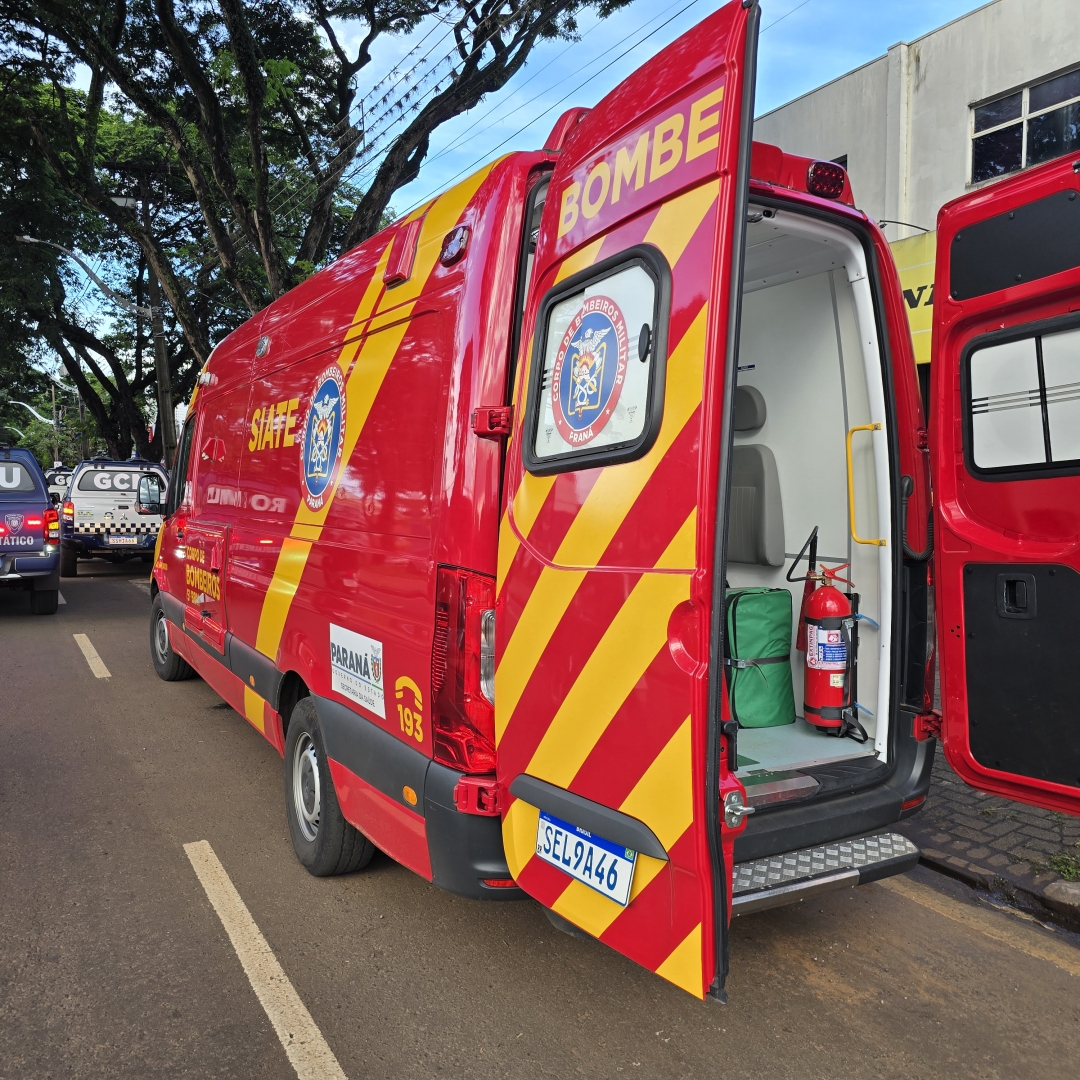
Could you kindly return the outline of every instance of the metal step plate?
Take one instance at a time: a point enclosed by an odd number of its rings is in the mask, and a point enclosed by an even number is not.
[[[909,839],[895,832],[884,832],[815,846],[734,865],[732,915],[743,914],[799,901],[809,895],[862,884],[913,869],[918,862],[920,851]]]

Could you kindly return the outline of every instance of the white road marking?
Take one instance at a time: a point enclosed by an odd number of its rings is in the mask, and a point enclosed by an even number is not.
[[[129,579],[134,586],[145,592],[149,593],[150,589],[150,585],[149,582],[137,579]]]
[[[207,840],[184,844],[185,851],[212,905],[219,916],[253,988],[276,1032],[300,1080],[346,1080],[344,1072],[253,919],[220,861]]]
[[[84,656],[93,674],[98,678],[110,678],[111,674],[87,636],[88,635],[76,633],[73,636]]]
[[[1046,961],[1075,976],[1080,976],[1080,955],[1074,947],[1056,941],[1047,935],[1026,926],[1016,924],[1005,914],[967,905],[940,895],[931,888],[904,877],[899,876],[880,880],[877,884],[970,929],[1036,958]]]
[[[58,592],[58,604],[65,605],[67,604],[66,598],[64,597],[62,593]]]

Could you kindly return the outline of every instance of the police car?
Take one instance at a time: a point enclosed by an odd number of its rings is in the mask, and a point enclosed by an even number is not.
[[[59,579],[59,528],[58,513],[52,506],[43,473],[37,461],[28,450],[0,445],[0,585],[11,588],[22,588],[31,590],[31,609],[34,614],[51,614],[57,611]]]
[[[58,505],[63,499],[70,482],[72,469],[61,465],[54,465],[53,469],[46,470],[44,474],[50,497],[53,503]]]
[[[161,519],[159,515],[146,513],[135,504],[140,479],[148,473],[159,478],[163,488],[166,483],[166,474],[162,466],[136,459],[124,461],[96,458],[79,464],[72,474],[61,512],[60,576],[76,577],[78,558],[104,558],[115,562],[139,555],[146,563],[152,560]]]

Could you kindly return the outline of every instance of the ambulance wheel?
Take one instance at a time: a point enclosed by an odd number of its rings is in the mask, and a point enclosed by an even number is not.
[[[284,759],[284,782],[287,818],[295,852],[299,860],[313,876],[328,876],[352,872],[368,865],[374,853],[374,844],[345,820],[339,806],[330,773],[323,737],[312,698],[303,698],[295,705],[289,722]]]
[[[61,577],[76,577],[78,569],[78,557],[77,552],[62,548],[60,555],[60,573]]]
[[[169,640],[167,623],[159,595],[155,597],[152,605],[151,620],[151,655],[156,674],[164,681],[178,681],[190,678],[195,673],[188,663],[174,651]]]

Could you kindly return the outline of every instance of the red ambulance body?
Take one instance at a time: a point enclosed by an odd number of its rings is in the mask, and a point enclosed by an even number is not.
[[[376,846],[437,885],[478,899],[528,895],[559,925],[573,924],[699,997],[723,995],[730,916],[910,868],[918,851],[890,828],[927,796],[935,733],[965,779],[993,791],[1075,811],[1078,781],[1064,726],[1075,673],[1057,666],[1050,705],[1042,705],[1040,669],[1047,665],[1041,623],[1021,615],[1037,598],[1059,631],[1075,577],[1076,499],[1058,499],[1077,485],[1057,459],[1001,469],[1001,432],[975,431],[977,479],[965,463],[963,407],[972,386],[1012,394],[977,364],[969,377],[972,340],[1011,341],[1034,319],[1039,333],[1068,332],[1078,273],[1068,268],[1052,298],[1028,281],[948,299],[953,232],[965,238],[1003,204],[1025,204],[1040,183],[1057,200],[1078,186],[1070,172],[1044,170],[943,211],[933,445],[942,479],[937,512],[944,718],[934,712],[928,446],[897,274],[878,228],[855,208],[843,169],[750,143],[758,8],[730,3],[639,69],[595,107],[562,116],[537,153],[508,154],[350,252],[256,316],[219,344],[201,376],[179,447],[152,585],[152,656],[162,678],[180,678],[195,669],[284,755],[286,805],[295,851],[316,875],[361,867]],[[844,570],[858,615],[844,688],[866,741],[821,732],[802,715],[802,656],[795,648],[806,566],[794,558],[817,527],[818,564]],[[739,593],[780,603],[777,655],[745,657],[734,649],[729,598]],[[981,664],[1010,681],[987,742],[967,735],[968,688]],[[728,691],[742,678],[779,679],[769,689],[793,704],[734,718]],[[973,653],[964,632],[978,606],[981,634],[993,622],[995,597],[1012,618]],[[1006,749],[1029,739],[1021,766]],[[1012,654],[1029,666],[1000,674]]]

